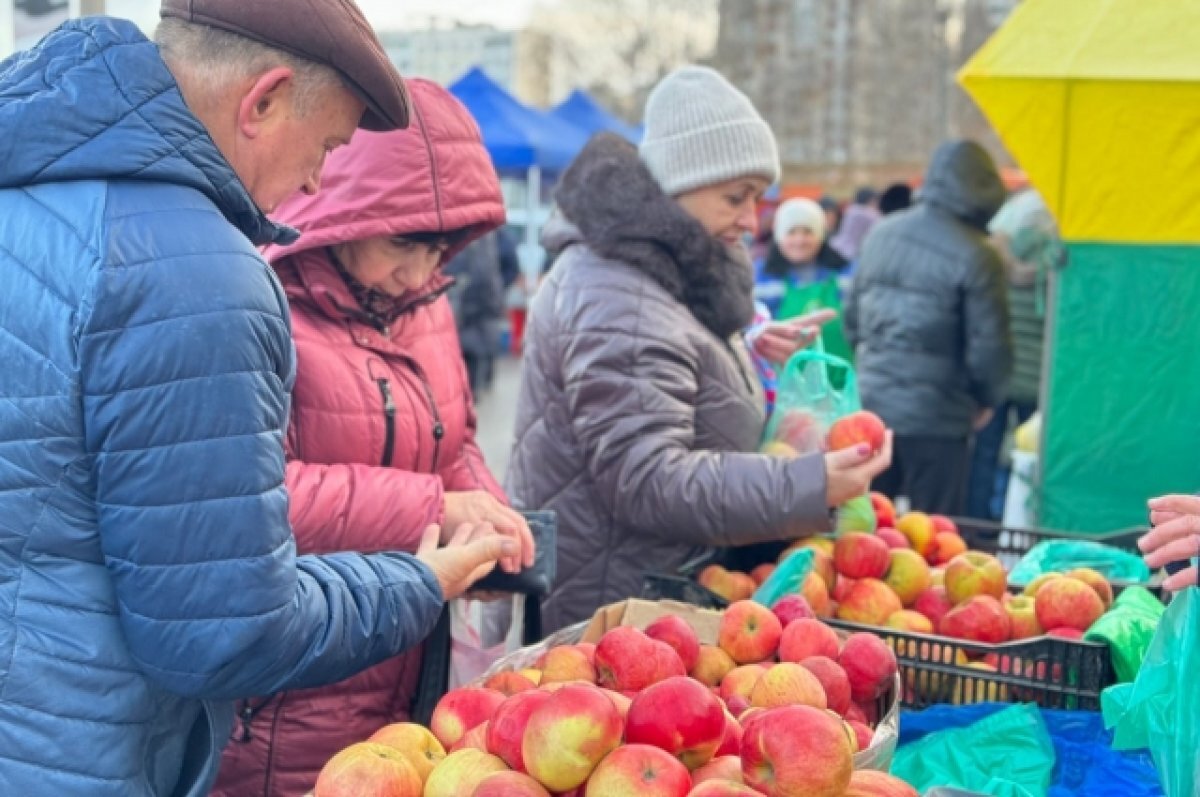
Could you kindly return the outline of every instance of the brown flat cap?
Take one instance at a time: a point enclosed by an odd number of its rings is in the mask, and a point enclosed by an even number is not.
[[[353,0],[162,0],[160,15],[223,29],[335,69],[348,85],[368,106],[359,127],[377,132],[408,127],[410,106],[403,80],[390,61],[369,23]]]

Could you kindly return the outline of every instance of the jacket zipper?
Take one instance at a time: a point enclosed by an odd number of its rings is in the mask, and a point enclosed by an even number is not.
[[[278,727],[282,711],[283,701],[283,694],[280,698],[275,707],[272,719],[270,734],[268,740],[267,759],[267,763],[265,775],[265,787],[264,794],[270,794],[273,792],[274,745],[277,737]]]
[[[424,390],[429,403],[434,422],[432,433],[434,440],[434,448],[431,468],[431,472],[437,473],[441,442],[445,435],[445,430],[435,398],[429,383],[419,371],[417,375]]]
[[[387,468],[391,466],[394,451],[395,439],[395,422],[396,408],[388,380],[384,378],[378,378],[377,382],[382,396],[385,421],[385,442],[381,465]]]

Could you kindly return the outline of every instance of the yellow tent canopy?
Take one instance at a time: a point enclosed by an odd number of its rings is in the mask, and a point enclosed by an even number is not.
[[[959,81],[973,97],[1058,218],[1064,239],[1080,241],[1168,243],[1200,243],[1200,48],[1195,37],[1200,28],[1200,0],[1024,0],[1001,28],[960,71]]]

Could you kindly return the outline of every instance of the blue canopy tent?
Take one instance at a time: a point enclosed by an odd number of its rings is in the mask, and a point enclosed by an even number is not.
[[[577,89],[570,96],[551,111],[554,116],[583,130],[590,136],[602,132],[612,132],[622,136],[633,143],[640,142],[643,132],[641,128],[630,125],[610,114],[587,93]]]
[[[525,217],[525,244],[527,253],[537,249],[539,235],[537,219],[540,206],[540,190],[543,173],[556,174],[564,171],[587,142],[588,134],[579,128],[551,114],[526,106],[476,66],[447,88],[467,107],[479,125],[485,145],[499,174],[508,176],[523,175],[527,181]]]

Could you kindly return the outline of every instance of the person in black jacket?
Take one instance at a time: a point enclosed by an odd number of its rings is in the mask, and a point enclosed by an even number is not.
[[[896,434],[894,465],[876,480],[874,488],[891,496],[907,495],[915,509],[950,514],[962,512],[971,434],[989,421],[991,410],[1003,396],[1013,363],[1004,272],[999,254],[987,238],[987,224],[1005,200],[1005,190],[992,159],[981,146],[968,140],[944,143],[935,153],[917,204],[880,221],[866,238],[854,281],[845,302],[845,331],[855,351],[863,406],[879,415]]]

